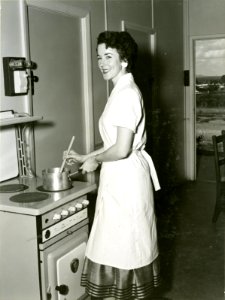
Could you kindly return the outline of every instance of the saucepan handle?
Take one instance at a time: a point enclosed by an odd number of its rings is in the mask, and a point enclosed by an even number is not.
[[[74,175],[78,173],[81,173],[82,171],[82,169],[78,169],[78,170],[68,175],[68,177],[72,177],[70,176]]]

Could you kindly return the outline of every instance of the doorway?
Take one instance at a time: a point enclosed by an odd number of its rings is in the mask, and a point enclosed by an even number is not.
[[[195,138],[196,144],[195,148],[196,158],[196,179],[206,181],[214,181],[215,178],[212,139],[212,135],[216,135],[220,134],[221,130],[225,128],[225,49],[225,40],[224,36],[219,38],[205,38],[195,39],[193,44],[194,62],[194,86],[195,112]]]
[[[36,172],[40,176],[43,169],[57,166],[61,164],[63,151],[66,149],[72,136],[76,136],[76,148],[78,152],[84,153],[88,153],[93,150],[94,146],[92,90],[90,16],[88,11],[66,4],[44,1],[36,1],[26,0],[26,5],[25,9],[27,22],[23,25],[29,29],[29,39],[26,46],[29,49],[31,60],[35,62],[37,66],[35,73],[39,79],[35,86],[31,101],[32,110],[35,115],[43,116],[44,120],[41,124],[36,124],[34,133],[35,143],[35,150]],[[88,181],[94,181],[94,174],[87,174]],[[72,172],[78,167],[74,164]]]

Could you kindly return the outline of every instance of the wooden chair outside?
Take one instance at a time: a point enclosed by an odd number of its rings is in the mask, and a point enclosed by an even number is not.
[[[215,169],[216,173],[216,200],[212,221],[216,222],[218,218],[220,213],[225,209],[225,130],[221,130],[221,135],[218,136],[214,135],[212,137],[214,152]]]

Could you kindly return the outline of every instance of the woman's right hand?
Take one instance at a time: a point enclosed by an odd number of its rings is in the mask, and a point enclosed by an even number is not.
[[[69,165],[73,165],[75,163],[84,163],[87,158],[87,157],[88,156],[79,154],[72,150],[71,149],[69,153],[66,151],[63,152],[63,160],[66,159],[66,163]]]

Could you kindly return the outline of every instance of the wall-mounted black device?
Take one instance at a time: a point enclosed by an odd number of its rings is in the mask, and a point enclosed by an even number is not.
[[[184,86],[190,86],[190,71],[188,70],[184,70]]]
[[[22,57],[3,57],[4,80],[5,90],[5,95],[8,96],[25,95],[28,93],[29,87],[29,83],[27,69],[32,69],[33,67],[33,63],[28,61],[26,61],[26,59]]]

